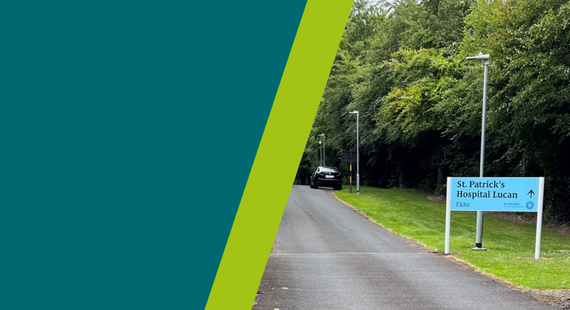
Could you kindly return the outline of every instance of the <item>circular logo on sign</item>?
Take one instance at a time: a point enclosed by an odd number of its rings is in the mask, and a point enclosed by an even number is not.
[[[526,207],[529,211],[530,210],[534,208],[534,203],[531,201],[530,201],[526,203]]]

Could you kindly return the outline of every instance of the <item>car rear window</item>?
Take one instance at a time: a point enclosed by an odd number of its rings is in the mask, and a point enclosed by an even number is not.
[[[321,167],[320,171],[325,172],[338,172],[338,170],[334,168],[322,167]]]

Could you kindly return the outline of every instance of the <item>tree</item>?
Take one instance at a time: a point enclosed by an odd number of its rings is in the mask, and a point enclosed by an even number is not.
[[[355,148],[355,120],[347,112],[357,109],[360,113],[361,182],[367,185],[413,187],[443,192],[446,176],[477,176],[479,169],[483,65],[465,61],[465,57],[482,52],[491,54],[488,96],[485,176],[546,176],[546,211],[550,218],[562,223],[570,223],[570,162],[566,157],[570,151],[570,3],[566,0],[490,0],[486,1],[464,0],[405,0],[368,2],[357,0],[349,17],[314,124],[301,165],[306,170],[319,162],[317,133],[326,133],[327,164],[340,165],[341,150]],[[346,174],[345,167],[338,167]]]

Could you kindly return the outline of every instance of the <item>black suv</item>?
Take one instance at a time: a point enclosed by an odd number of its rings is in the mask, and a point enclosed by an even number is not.
[[[341,190],[342,188],[342,180],[341,175],[336,167],[318,166],[316,170],[311,177],[311,181],[310,186],[312,188],[317,188],[320,186],[329,187],[333,187],[334,189]]]

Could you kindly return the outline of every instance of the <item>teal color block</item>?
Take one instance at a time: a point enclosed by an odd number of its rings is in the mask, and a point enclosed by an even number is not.
[[[3,44],[0,119],[2,158],[0,167],[2,182],[0,214],[0,255],[1,309],[204,309],[280,80],[306,1],[257,1],[240,2],[230,1],[199,2],[185,1],[44,1],[13,2],[2,5]]]

